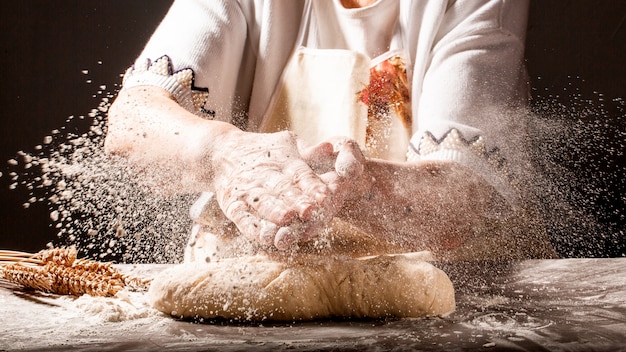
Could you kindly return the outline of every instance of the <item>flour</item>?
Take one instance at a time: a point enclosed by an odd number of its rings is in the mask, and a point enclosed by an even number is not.
[[[183,245],[190,227],[187,207],[193,202],[193,195],[164,196],[142,184],[126,161],[106,154],[103,149],[106,132],[106,113],[115,93],[104,93],[104,84],[98,93],[103,96],[100,105],[85,116],[69,117],[65,125],[52,131],[32,153],[21,151],[7,163],[16,169],[9,174],[13,182],[9,188],[25,187],[30,193],[23,207],[27,207],[36,202],[48,204],[51,225],[57,230],[57,239],[48,246],[66,246],[75,245],[84,256],[103,261],[154,263],[175,262],[182,258]]]
[[[626,244],[623,240],[626,199],[621,194],[626,188],[626,177],[624,164],[626,147],[626,104],[623,98],[608,99],[596,92],[596,97],[584,98],[575,90],[564,90],[564,94],[569,94],[567,106],[557,102],[555,97],[538,98],[533,105],[534,116],[529,125],[530,156],[535,170],[526,174],[527,188],[544,217],[544,223],[558,252],[565,257],[626,256]]]
[[[171,319],[148,305],[145,298],[145,292],[124,289],[112,297],[96,297],[85,295],[79,297],[67,295],[48,294],[27,290],[23,290],[0,280],[0,304],[7,309],[7,318],[0,326],[0,350],[16,350],[20,349],[37,350],[48,350],[54,346],[66,351],[68,345],[83,344],[115,343],[124,337],[128,340],[140,341],[143,336],[162,336],[163,328]],[[136,267],[122,265],[117,267],[123,272],[133,276],[140,275],[145,278],[150,278],[161,270],[159,266],[151,265]]]
[[[103,147],[106,130],[106,114],[116,92],[105,92],[105,85],[98,92],[102,102],[85,116],[69,116],[65,125],[46,135],[32,153],[21,151],[7,162],[12,169],[1,177],[11,177],[11,189],[22,187],[30,191],[23,207],[42,202],[48,206],[51,224],[57,231],[58,239],[49,245],[76,245],[83,255],[99,260],[129,263],[160,263],[180,261],[191,224],[187,210],[195,199],[195,195],[164,196],[141,182],[125,160],[104,154]],[[511,132],[516,139],[520,138],[530,147],[520,167],[523,191],[539,210],[553,242],[562,256],[595,256],[614,245],[620,251],[619,242],[623,237],[625,199],[618,191],[626,189],[626,179],[621,161],[624,157],[626,131],[618,126],[624,126],[624,99],[607,99],[599,93],[591,99],[584,99],[574,91],[563,93],[571,95],[571,104],[566,106],[555,102],[549,96],[535,100],[530,115],[521,117],[530,119],[528,133]]]
[[[95,297],[87,295],[83,295],[74,301],[74,308],[84,313],[84,317],[94,323],[117,322],[122,322],[153,317],[157,312],[150,307],[145,301],[144,297],[144,293],[136,292],[121,291],[114,297]]]

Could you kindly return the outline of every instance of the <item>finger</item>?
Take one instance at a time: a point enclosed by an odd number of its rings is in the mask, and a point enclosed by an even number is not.
[[[229,218],[244,236],[250,240],[257,241],[260,237],[260,232],[261,228],[259,220],[252,214],[248,212],[242,210],[234,212]]]
[[[315,201],[309,197],[302,196],[302,191],[296,181],[287,180],[284,175],[277,175],[268,180],[263,183],[264,188],[259,188],[251,190],[248,198],[250,203],[254,207],[262,214],[273,214],[262,216],[282,226],[293,220],[294,212],[302,219],[308,219],[315,205]],[[280,203],[270,194],[279,194]],[[285,211],[285,214],[278,213],[279,209]]]
[[[279,228],[274,237],[274,246],[280,250],[285,250],[290,248],[295,244],[309,241],[316,237],[326,229],[332,218],[327,212],[319,212],[321,213],[316,213],[313,220],[304,222],[300,221],[295,222],[289,226]]]
[[[289,189],[278,193],[280,194],[279,198],[284,202],[286,206],[293,210],[297,212],[298,217],[303,220],[307,220],[311,217],[318,205],[312,198],[302,194],[302,192],[297,188],[293,187]]]
[[[298,242],[299,236],[301,232],[299,224],[292,224],[291,226],[281,227],[277,232],[274,241],[274,246],[279,250],[286,250],[290,248]]]
[[[311,219],[317,208],[317,204],[312,200],[308,197],[303,196],[298,199],[292,206],[298,213],[299,218],[304,221]]]
[[[326,185],[304,162],[303,164],[290,169],[284,170],[288,173],[293,173],[293,183],[296,184],[305,196],[309,197],[317,203],[320,204],[324,202],[328,195],[328,189]]]
[[[279,198],[269,192],[265,189],[261,188],[255,188],[248,193],[245,199],[248,204],[255,210],[259,217],[274,223],[280,226],[284,226],[290,223],[299,215],[300,209],[294,208],[291,203]],[[281,193],[277,191],[272,191],[279,194]]]
[[[302,158],[309,166],[315,173],[321,173],[326,172],[330,170],[334,167],[335,153],[334,147],[332,143],[328,142],[323,142],[314,146],[303,149],[300,152]]]
[[[276,224],[263,220],[261,223],[261,229],[259,237],[259,243],[263,246],[268,247],[274,244],[274,241],[279,228]]]
[[[347,140],[337,146],[338,151],[335,163],[335,169],[338,175],[348,178],[354,178],[359,176],[363,173],[365,161],[365,158],[355,140]]]

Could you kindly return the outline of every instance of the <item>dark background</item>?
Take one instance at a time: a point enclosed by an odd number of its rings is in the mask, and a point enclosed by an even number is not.
[[[167,0],[51,1],[0,1],[0,67],[2,79],[0,133],[0,196],[0,248],[36,251],[55,238],[56,230],[50,227],[47,205],[36,203],[26,210],[21,206],[29,197],[25,189],[9,190],[10,179],[6,162],[21,150],[31,152],[51,130],[62,127],[69,116],[85,115],[100,102],[99,86],[104,84],[112,92],[120,82],[120,75],[134,60],[171,3]],[[560,0],[534,0],[531,5],[527,43],[527,62],[533,88],[533,104],[540,106],[562,104],[567,109],[591,101],[594,108],[602,109],[601,141],[593,146],[574,148],[566,147],[551,157],[566,169],[577,174],[583,186],[578,189],[580,197],[592,199],[590,211],[596,215],[600,224],[604,225],[602,234],[590,233],[576,241],[556,241],[563,256],[625,256],[626,252],[622,231],[626,228],[626,203],[624,181],[624,136],[626,132],[622,99],[626,98],[626,1]],[[599,115],[593,114],[573,122],[580,126],[579,130],[592,129]],[[613,153],[603,153],[603,144],[613,148]],[[595,170],[602,170],[601,177],[596,177]]]

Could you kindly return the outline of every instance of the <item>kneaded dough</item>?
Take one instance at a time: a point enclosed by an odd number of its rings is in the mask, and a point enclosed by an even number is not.
[[[166,270],[153,280],[148,293],[148,300],[153,307],[172,316],[184,318],[231,319],[242,321],[286,321],[319,319],[335,317],[356,318],[405,317],[418,317],[449,314],[455,310],[454,288],[447,275],[419,256],[412,255],[378,256],[359,259],[344,257],[308,257],[304,260],[286,262],[259,255],[240,258],[232,258],[214,262],[185,263]]]

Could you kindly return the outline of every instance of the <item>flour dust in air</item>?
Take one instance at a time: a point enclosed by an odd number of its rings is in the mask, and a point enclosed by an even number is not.
[[[624,231],[626,223],[626,174],[626,104],[624,98],[609,98],[600,92],[584,93],[577,87],[584,87],[584,80],[571,78],[571,84],[558,95],[537,96],[532,103],[532,118],[529,128],[531,158],[536,169],[533,175],[534,185],[530,188],[542,213],[553,244],[558,253],[564,257],[626,257],[626,243]]]
[[[29,207],[32,203],[41,202],[48,206],[51,225],[57,230],[57,238],[48,246],[76,246],[82,255],[99,260],[129,263],[154,263],[175,262],[181,260],[186,237],[191,226],[188,214],[188,206],[193,199],[192,195],[165,196],[140,183],[128,164],[121,158],[105,154],[103,146],[106,134],[106,113],[116,93],[106,93],[101,85],[101,100],[97,108],[92,109],[86,116],[70,116],[64,125],[43,137],[42,144],[35,146],[32,152],[19,151],[16,156],[7,162],[13,170],[8,175],[12,180],[10,188],[24,187],[30,193],[23,207]]]
[[[187,212],[196,195],[165,196],[138,182],[126,161],[104,153],[103,146],[106,133],[106,114],[115,94],[102,91],[100,104],[84,117],[67,119],[66,124],[43,138],[42,144],[34,147],[34,152],[20,152],[7,162],[13,171],[0,177],[12,177],[11,188],[26,187],[30,193],[25,205],[43,201],[49,208],[51,226],[59,230],[54,245],[74,245],[85,255],[96,259],[140,263],[180,262],[191,223]],[[524,191],[541,211],[552,242],[562,257],[605,256],[608,249],[615,256],[624,255],[623,234],[625,199],[619,192],[625,190],[624,163],[625,119],[623,99],[606,99],[599,93],[587,100],[575,91],[569,92],[565,103],[553,96],[535,98],[531,104],[527,133],[514,132],[526,139],[528,167],[523,171]]]

